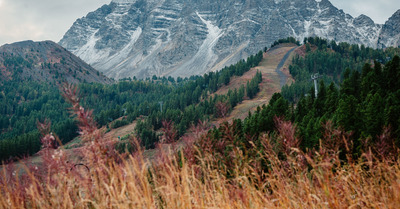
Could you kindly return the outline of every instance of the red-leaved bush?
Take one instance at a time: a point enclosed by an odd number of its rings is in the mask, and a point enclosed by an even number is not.
[[[176,129],[173,121],[169,120],[163,120],[162,123],[162,127],[163,137],[161,141],[169,144],[173,142],[177,139],[178,135],[178,133]]]
[[[76,116],[78,123],[79,121],[79,128],[81,137],[82,135],[82,140],[87,141],[95,140],[93,141],[95,141],[101,138],[101,135],[99,135],[97,127],[92,115],[93,111],[91,110],[85,110],[80,104],[80,99],[79,92],[76,86],[75,85],[66,83],[61,87],[62,93],[63,98],[73,106],[70,109],[72,116]]]
[[[275,116],[274,120],[275,124],[278,134],[278,139],[282,144],[282,148],[286,155],[290,155],[293,150],[299,150],[299,148],[301,140],[297,137],[296,136],[296,128],[290,121],[286,121],[281,118]]]
[[[391,161],[395,160],[398,155],[399,151],[397,147],[395,145],[395,141],[391,134],[391,130],[390,127],[385,127],[383,130],[382,134],[378,136],[377,141],[374,147],[375,147],[375,151],[378,156],[382,159]]]
[[[228,115],[229,109],[229,107],[228,102],[224,102],[221,101],[217,102],[215,106],[216,110],[216,116],[220,118],[224,118]]]

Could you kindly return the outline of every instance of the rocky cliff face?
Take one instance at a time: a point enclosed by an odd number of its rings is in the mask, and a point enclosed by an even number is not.
[[[388,21],[384,24],[382,30],[380,34],[378,43],[378,47],[383,48],[389,47],[392,46],[400,46],[400,10],[398,10],[395,14],[390,17]]]
[[[135,76],[139,78],[148,77],[152,75],[182,77],[193,75],[201,75],[207,72],[218,70],[227,65],[232,64],[255,53],[278,39],[292,36],[300,40],[310,36],[318,36],[342,42],[344,41],[373,47],[394,45],[400,39],[395,37],[389,40],[393,33],[400,28],[394,25],[399,24],[399,20],[393,17],[393,26],[375,24],[371,19],[364,15],[354,18],[333,6],[328,0],[227,0],[223,1],[195,0],[113,0],[109,5],[105,5],[97,10],[76,21],[60,42],[60,44],[99,70],[116,79]]]

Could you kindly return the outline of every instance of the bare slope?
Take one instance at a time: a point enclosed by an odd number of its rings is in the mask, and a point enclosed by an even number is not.
[[[264,57],[260,65],[252,69],[243,75],[243,76],[232,79],[230,83],[217,91],[216,94],[226,94],[231,89],[238,89],[242,85],[244,85],[254,77],[257,71],[262,72],[263,80],[260,86],[260,91],[254,99],[250,100],[245,100],[240,104],[236,106],[228,118],[228,120],[239,118],[243,119],[247,116],[249,111],[254,110],[258,107],[268,103],[273,94],[281,91],[281,87],[285,84],[290,83],[294,81],[287,69],[292,57],[294,56],[294,50],[298,46],[291,44],[283,44],[267,51],[264,55]]]

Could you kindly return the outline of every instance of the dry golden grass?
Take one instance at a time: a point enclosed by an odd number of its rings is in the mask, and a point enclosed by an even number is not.
[[[400,169],[398,161],[369,161],[350,163],[338,167],[334,162],[327,162],[320,156],[305,159],[312,167],[304,167],[299,153],[288,155],[286,161],[279,160],[277,155],[267,149],[261,156],[269,160],[271,166],[268,173],[262,173],[249,163],[239,161],[235,162],[233,178],[227,179],[217,165],[218,163],[211,153],[202,153],[198,164],[192,165],[173,153],[163,152],[158,160],[153,162],[146,161],[143,157],[143,152],[139,151],[118,163],[111,161],[98,161],[94,159],[85,159],[89,169],[85,168],[69,170],[60,163],[44,176],[35,174],[35,170],[26,168],[27,174],[20,182],[18,177],[9,176],[4,167],[1,177],[1,184],[0,208],[364,208],[397,208],[400,204]],[[237,151],[238,160],[241,156],[241,152]]]

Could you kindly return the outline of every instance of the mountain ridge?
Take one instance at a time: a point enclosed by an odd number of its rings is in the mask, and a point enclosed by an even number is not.
[[[59,43],[106,75],[117,79],[135,76],[139,78],[149,77],[153,75],[163,76],[184,77],[194,75],[201,75],[207,72],[214,71],[243,59],[279,39],[292,36],[300,40],[310,36],[318,36],[342,42],[347,42],[355,44],[363,44],[370,47],[386,47],[399,44],[400,36],[391,37],[396,31],[400,19],[393,17],[383,25],[374,23],[371,18],[364,15],[354,18],[333,6],[330,1],[326,0],[319,1],[311,0],[302,1],[274,0],[263,1],[259,0],[232,0],[221,2],[207,1],[179,0],[148,1],[142,0],[113,0],[110,4],[105,5],[83,18],[78,19],[66,33]]]
[[[63,82],[75,83],[88,82],[111,83],[112,80],[104,76],[96,70],[76,56],[52,41],[32,42],[34,41],[24,41],[11,44],[7,44],[0,47],[0,82],[16,79],[27,80],[43,81],[55,84],[59,84]]]

